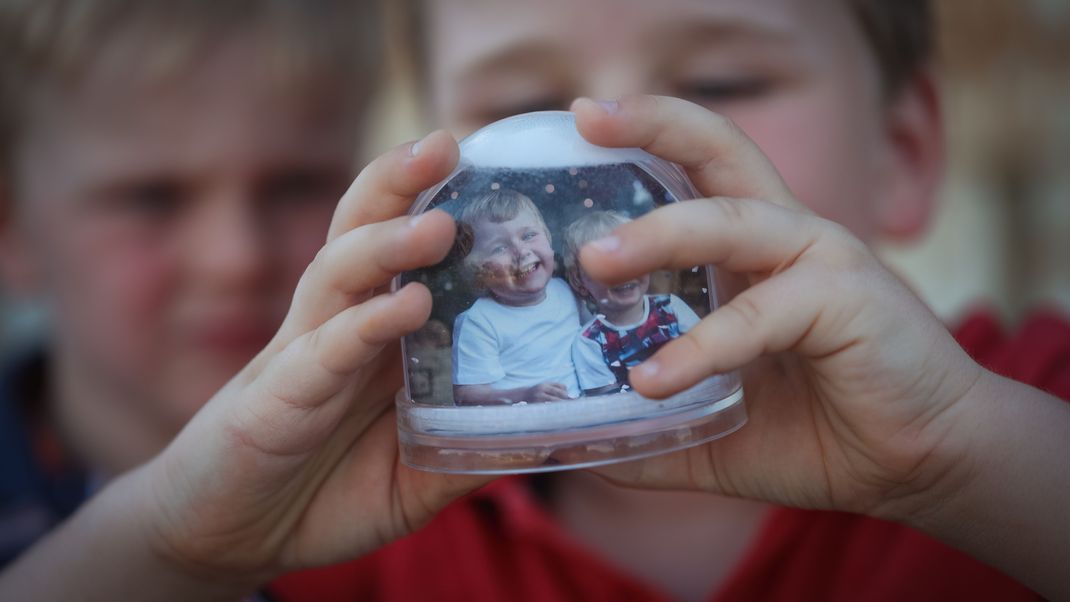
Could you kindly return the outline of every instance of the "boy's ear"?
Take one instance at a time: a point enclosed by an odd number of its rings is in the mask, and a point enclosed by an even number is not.
[[[881,234],[894,240],[910,239],[923,231],[931,219],[945,166],[945,146],[940,96],[933,73],[926,69],[905,85],[895,98],[890,101],[885,113],[884,132],[887,142],[887,155],[883,160],[885,194],[881,194],[876,217]]]
[[[577,269],[568,269],[566,272],[566,276],[569,283],[573,289],[579,296],[580,298],[584,299],[588,298],[590,294],[583,285],[582,281],[579,276]]]

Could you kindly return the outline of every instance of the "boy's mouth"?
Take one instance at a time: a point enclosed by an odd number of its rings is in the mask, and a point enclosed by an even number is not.
[[[632,292],[638,288],[639,284],[637,281],[632,281],[625,284],[609,289],[614,293],[623,295],[628,294]]]
[[[521,280],[525,279],[534,273],[541,265],[541,261],[535,261],[518,268],[514,273],[517,280]]]

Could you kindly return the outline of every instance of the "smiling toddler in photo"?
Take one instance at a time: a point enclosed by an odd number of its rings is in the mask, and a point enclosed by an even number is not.
[[[457,317],[454,328],[453,365],[454,398],[457,405],[500,404],[551,401],[579,397],[580,391],[571,356],[572,341],[579,329],[579,315],[576,301],[569,287],[563,280],[553,277],[555,263],[550,234],[539,210],[529,198],[515,191],[500,189],[472,200],[461,211],[457,221],[465,254],[462,266],[483,296]]]

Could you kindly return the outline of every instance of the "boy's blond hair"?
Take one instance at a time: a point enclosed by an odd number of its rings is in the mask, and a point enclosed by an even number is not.
[[[580,268],[578,260],[579,251],[585,244],[608,235],[619,226],[633,220],[623,214],[615,211],[606,210],[586,213],[568,226],[564,233],[562,253],[564,266],[567,278],[574,288],[579,288]]]
[[[356,0],[1,0],[0,5],[0,180],[7,182],[12,175],[12,158],[36,106],[40,106],[42,95],[64,95],[89,79],[107,58],[120,55],[130,69],[121,76],[151,83],[182,75],[212,57],[223,45],[236,39],[256,39],[259,66],[284,90],[312,96],[329,86],[332,97],[346,91],[346,100],[357,106],[374,87],[381,58],[380,26],[376,2]]]
[[[508,189],[498,189],[474,198],[463,206],[457,216],[457,236],[454,253],[461,258],[464,271],[473,280],[476,288],[482,288],[477,275],[477,267],[471,263],[471,253],[475,245],[474,228],[477,221],[484,220],[494,223],[501,223],[509,221],[526,212],[533,216],[541,226],[548,240],[552,241],[552,237],[540,211],[529,197],[517,191]]]

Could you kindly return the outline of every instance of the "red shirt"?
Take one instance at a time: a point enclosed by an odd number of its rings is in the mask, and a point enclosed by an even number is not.
[[[486,601],[605,600],[666,601],[668,597],[614,568],[571,537],[540,505],[525,479],[515,477],[499,481],[451,505],[422,530],[361,559],[336,566],[289,575],[272,585],[272,592],[279,600],[387,600]],[[752,600],[1036,600],[1040,597],[999,572],[910,528],[866,517],[842,513],[779,508],[770,512],[746,555],[710,600],[717,602]],[[957,332],[957,339],[980,363],[995,371],[1070,400],[1070,324],[1057,313],[1037,313],[1016,335],[1010,336],[987,314],[967,320]]]

